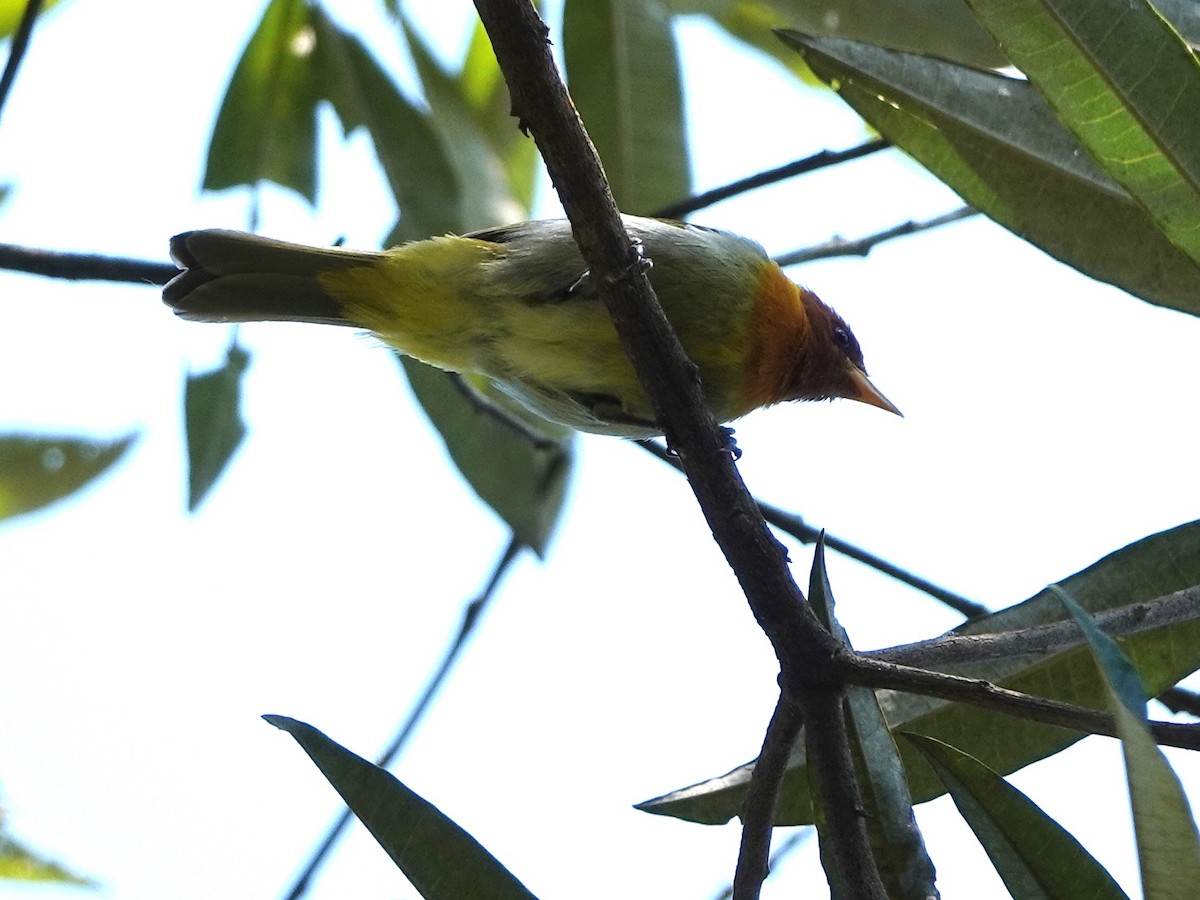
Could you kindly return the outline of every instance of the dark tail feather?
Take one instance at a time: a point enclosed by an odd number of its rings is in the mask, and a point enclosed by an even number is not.
[[[163,301],[184,319],[213,322],[295,321],[350,325],[337,301],[325,291],[316,277],[321,273],[371,264],[379,254],[307,246],[268,239],[242,232],[218,230],[184,232],[170,239],[171,256],[183,270],[163,290]]]

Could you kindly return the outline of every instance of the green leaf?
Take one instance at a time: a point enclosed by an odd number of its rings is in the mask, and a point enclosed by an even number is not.
[[[841,97],[878,131],[915,158],[983,213],[1062,261],[1095,278],[1112,283],[1149,302],[1200,315],[1200,271],[1187,255],[1173,245],[1129,194],[1095,164],[1027,82],[843,40],[813,38],[787,31],[780,37],[803,54],[815,72],[837,89]]]
[[[378,158],[401,212],[400,224],[392,237],[397,242],[420,239],[454,231],[461,227],[460,190],[454,171],[427,112],[420,110],[406,98],[360,40],[336,25],[319,6],[310,11],[316,36],[316,66],[325,98],[329,99],[347,134],[361,126],[369,131]]]
[[[19,26],[28,5],[28,0],[0,0],[0,41],[13,35]],[[42,7],[38,17],[42,16],[57,4],[59,0],[43,0]]]
[[[114,440],[91,440],[75,437],[55,437],[13,434],[0,435],[0,521],[36,510],[71,495],[96,479],[122,457],[138,436],[136,431]]]
[[[972,9],[1005,49],[1012,62],[1025,73],[1096,161],[1146,209],[1168,238],[1195,261],[1200,262],[1200,119],[1194,112],[1200,105],[1200,63],[1179,36],[1148,3],[1132,0],[969,0]]]
[[[312,726],[283,716],[267,715],[264,720],[292,735],[355,814],[425,900],[535,900],[534,896],[499,862],[467,832],[385,770],[374,765],[338,745]]]
[[[660,0],[567,0],[564,10],[563,53],[570,91],[601,159],[618,205],[625,212],[646,213],[686,196],[691,188],[690,162],[685,130],[683,100],[677,47],[668,12]]]
[[[883,692],[879,697],[891,729],[917,732],[956,746],[1004,775],[1051,755],[1081,739],[1080,733],[937,699]],[[1143,602],[1200,584],[1200,522],[1193,522],[1143,539],[1117,551],[1058,584],[1091,613]],[[999,659],[941,667],[944,672],[984,679],[1018,691],[1101,709],[1107,705],[1107,691],[1085,646],[1079,646],[1050,655]],[[1143,631],[1122,638],[1121,643],[1151,696],[1159,693],[1200,667],[1200,621],[1192,620]],[[711,824],[724,823],[738,813],[750,770],[749,764],[724,775],[639,804],[646,811]],[[1066,615],[1052,586],[1017,606],[962,625],[951,634],[963,635],[1010,632],[1065,619]],[[802,750],[793,754],[783,788],[778,824],[807,824],[810,805]],[[938,797],[945,790],[933,772],[913,748],[900,747],[915,803]]]
[[[484,383],[470,389],[456,377],[406,357],[398,356],[420,403],[443,438],[450,456],[473,489],[508,525],[519,539],[542,556],[560,518],[574,459],[574,432],[532,416]],[[481,399],[473,391],[485,392]]]
[[[272,0],[238,63],[221,106],[210,144],[203,188],[217,190],[269,180],[297,192],[310,201],[315,202],[317,153],[316,116],[319,88],[313,63],[314,37],[310,7],[305,0]]]
[[[1181,784],[1149,732],[1145,716],[1145,692],[1132,663],[1109,636],[1100,631],[1069,590],[1057,588],[1054,594],[1080,626],[1098,665],[1108,694],[1108,707],[1115,717],[1125,761],[1144,895],[1151,900],[1187,900],[1194,897],[1200,880],[1200,835]]]
[[[975,20],[962,0],[826,0],[816,5],[809,0],[671,0],[670,5],[677,12],[700,12],[709,14],[733,35],[774,56],[778,48],[771,47],[761,25],[792,28],[807,34],[849,39],[952,61],[980,68],[1001,68],[1009,62],[989,33]]]
[[[483,126],[481,113],[467,100],[461,80],[443,69],[417,29],[412,28],[406,17],[401,16],[401,27],[408,41],[421,81],[424,93],[433,113],[431,120],[446,149],[448,159],[455,170],[457,183],[472,186],[462,199],[461,219],[453,229],[458,232],[478,230],[529,218],[529,207],[523,204],[510,186],[504,147],[495,146],[491,135]],[[519,134],[510,117],[508,133]],[[510,135],[506,133],[505,145],[511,143]]]
[[[189,477],[188,511],[194,512],[225,469],[244,437],[246,429],[240,411],[242,378],[250,360],[249,354],[235,342],[229,347],[224,365],[200,375],[188,375],[185,387],[184,405]]]
[[[1083,897],[1093,900],[1129,900],[1104,867],[1070,834],[1027,797],[982,763],[948,744],[920,735],[904,733],[903,737],[921,752],[947,789],[961,814],[979,839],[1013,899],[1020,900],[1070,900]]]
[[[846,721],[873,855],[889,897],[899,900],[925,900],[937,896],[935,871],[913,813],[912,800],[900,754],[873,690],[850,685],[846,691]],[[825,565],[823,531],[816,544],[810,578],[808,598],[820,620],[846,645],[850,645],[849,637],[834,615],[835,604]],[[824,841],[821,826],[818,820],[818,835]],[[826,866],[827,873],[838,868]]]

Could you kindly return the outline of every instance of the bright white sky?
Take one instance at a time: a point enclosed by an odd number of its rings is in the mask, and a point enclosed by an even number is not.
[[[224,328],[177,322],[148,287],[64,283],[0,273],[0,429],[144,435],[126,461],[78,500],[0,528],[0,788],[13,832],[106,884],[105,895],[124,900],[279,897],[337,810],[334,794],[294,743],[257,718],[275,712],[307,720],[366,757],[387,743],[507,541],[504,529],[462,484],[384,351],[348,331],[302,326],[246,326],[240,338],[254,354],[244,402],[251,435],[225,478],[195,517],[185,515],[179,399],[186,366],[215,362],[230,339]],[[1143,303],[1058,265],[986,221],[976,220],[792,273],[836,306],[855,327],[877,385],[907,413],[903,420],[854,404],[774,408],[738,424],[744,478],[761,498],[993,607],[1008,604],[1140,537],[1196,518],[1194,361],[1200,322]],[[630,804],[727,770],[754,757],[775,696],[772,658],[680,479],[630,444],[583,438],[570,508],[545,563],[525,558],[507,581],[465,660],[395,771],[470,830],[542,898],[710,897],[732,873],[738,829],[700,827],[634,812]],[[118,0],[68,4],[41,27],[0,126],[0,179],[16,186],[0,217],[0,241],[164,260],[168,235],[192,227],[246,225],[247,195],[197,196],[205,146],[230,70],[264,5],[215,0],[203,6]],[[864,138],[863,126],[833,97],[798,91],[772,63],[740,54],[701,21],[681,27],[699,189]],[[894,152],[706,210],[698,220],[750,234],[776,253],[950,210],[957,199]],[[1132,895],[1138,887],[1117,745],[1098,737],[1014,779],[1102,859]],[[395,215],[362,136],[342,146],[331,118],[319,208],[267,191],[261,229],[278,237],[373,246]],[[933,636],[959,621],[932,601],[833,554],[829,564],[843,622],[862,649]],[[1006,896],[945,800],[919,810],[946,898]],[[355,830],[317,884],[312,898],[415,897],[362,829]],[[785,865],[765,896],[819,896],[823,882],[811,847]],[[343,22],[370,29],[381,56],[403,66],[403,55],[375,5],[332,4]],[[472,8],[465,2],[434,5],[438,39],[454,54]],[[67,890],[0,885],[0,897],[66,898]],[[1194,798],[1200,785],[1197,762],[1171,752]],[[806,580],[811,548],[793,548],[798,577]]]

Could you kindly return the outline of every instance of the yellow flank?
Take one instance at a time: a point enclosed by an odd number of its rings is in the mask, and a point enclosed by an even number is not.
[[[491,331],[492,304],[483,301],[472,288],[478,285],[481,264],[494,258],[500,249],[490,242],[459,237],[447,236],[393,248],[365,265],[347,269],[333,269],[316,276],[321,286],[341,304],[347,318],[377,334],[380,338],[403,353],[438,367],[455,371],[478,371],[479,351],[484,336]]]

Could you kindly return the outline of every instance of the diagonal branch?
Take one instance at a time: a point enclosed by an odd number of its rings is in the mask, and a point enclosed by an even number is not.
[[[11,42],[9,55],[3,72],[0,76],[0,114],[3,111],[20,65],[27,51],[35,21],[39,14],[43,5],[43,0],[27,0],[22,16]]]
[[[774,259],[782,268],[820,259],[847,256],[867,256],[870,251],[883,242],[929,230],[979,214],[977,210],[965,206],[958,209],[925,221],[909,221],[861,238],[851,240],[835,237],[824,243],[784,254]]]

